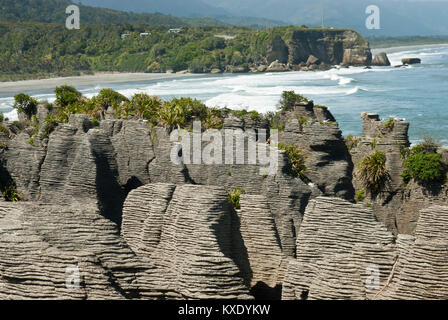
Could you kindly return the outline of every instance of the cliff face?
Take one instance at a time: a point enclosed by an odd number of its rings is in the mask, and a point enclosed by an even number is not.
[[[131,299],[228,298],[279,298],[290,299],[313,298],[447,298],[446,240],[443,232],[446,228],[446,207],[431,207],[412,217],[419,225],[413,234],[397,236],[396,226],[407,225],[408,218],[400,220],[386,204],[383,210],[379,201],[370,207],[353,203],[354,187],[351,181],[354,162],[370,148],[370,139],[382,133],[377,116],[364,115],[363,142],[350,154],[330,112],[311,103],[299,103],[283,114],[287,124],[278,136],[281,144],[297,144],[306,154],[306,183],[291,174],[291,162],[283,151],[279,153],[278,166],[273,175],[260,175],[261,163],[237,165],[174,164],[171,159],[174,144],[165,128],[151,128],[146,122],[138,120],[102,120],[98,128],[86,115],[71,115],[69,123],[59,125],[47,138],[35,140],[31,146],[28,133],[23,132],[12,138],[3,137],[6,143],[0,153],[2,183],[13,178],[18,190],[26,200],[18,203],[0,202],[0,298],[30,298],[92,299],[101,298]],[[392,132],[384,132],[385,138],[378,147],[388,151],[388,166],[394,176],[401,163],[396,159],[396,142],[407,142],[407,121],[397,121]],[[264,120],[230,117],[224,120],[224,129],[257,129],[269,127]],[[379,269],[379,288],[365,288],[371,265]],[[237,208],[230,205],[227,195],[237,188],[244,189]],[[78,270],[80,282],[77,288],[66,285],[72,270]],[[431,272],[418,286],[411,285],[423,267]],[[242,136],[245,144],[255,137],[247,134]],[[397,190],[392,189],[386,199],[394,198]],[[186,157],[184,146],[176,151]],[[276,146],[268,146],[270,153]]]
[[[267,63],[269,64],[276,60],[281,63],[286,64],[292,69],[309,69],[310,65],[319,66],[341,65],[350,66],[367,66],[371,64],[372,60],[372,55],[367,41],[355,31],[344,29],[302,29],[294,31],[289,35],[282,38],[279,36],[274,37],[271,44],[268,48]],[[314,59],[309,60],[310,56]]]
[[[445,205],[448,199],[447,194],[447,186],[443,183],[422,184],[412,180],[405,186],[402,176],[404,156],[403,152],[410,144],[408,137],[409,122],[402,119],[394,119],[388,120],[391,125],[387,126],[387,120],[379,120],[379,115],[365,113],[361,114],[363,128],[361,137],[355,137],[356,143],[350,151],[354,165],[359,163],[363,157],[367,156],[377,151],[384,152],[386,156],[386,168],[389,173],[390,177],[385,189],[377,195],[370,195],[365,201],[369,201],[374,209],[376,217],[381,221],[395,234],[405,234],[414,235],[419,217],[419,211],[434,205]],[[364,189],[361,180],[354,175],[353,183],[356,190]]]

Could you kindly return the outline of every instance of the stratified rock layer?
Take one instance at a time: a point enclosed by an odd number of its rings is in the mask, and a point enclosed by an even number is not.
[[[448,208],[437,206],[421,211],[416,236],[399,235],[396,243],[392,234],[380,223],[376,221],[370,208],[351,204],[340,199],[318,198],[311,201],[308,207],[297,238],[297,259],[290,261],[284,282],[282,297],[287,299],[448,299],[448,261],[446,228],[448,216]]]

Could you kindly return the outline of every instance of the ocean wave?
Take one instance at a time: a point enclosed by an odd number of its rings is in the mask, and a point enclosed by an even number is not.
[[[346,92],[346,95],[351,95],[355,94],[359,92],[367,92],[370,90],[363,88],[362,88],[358,86],[355,86],[357,87],[351,89]]]

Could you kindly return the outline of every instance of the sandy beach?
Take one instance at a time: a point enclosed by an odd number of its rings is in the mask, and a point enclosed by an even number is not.
[[[72,77],[65,77],[44,79],[32,80],[28,80],[9,82],[0,82],[0,93],[17,93],[44,90],[50,90],[62,85],[68,85],[77,87],[84,86],[92,86],[106,84],[137,82],[145,81],[174,79],[191,77],[204,76],[200,74],[185,74],[163,73],[98,73],[93,75],[78,76]]]

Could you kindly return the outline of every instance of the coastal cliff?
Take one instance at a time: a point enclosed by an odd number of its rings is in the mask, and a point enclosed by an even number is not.
[[[220,27],[182,27],[178,33],[170,33],[168,27],[148,25],[113,25],[86,26],[74,33],[58,25],[5,23],[1,27],[4,37],[0,38],[0,47],[5,48],[0,55],[1,77],[2,81],[32,78],[39,78],[57,75],[61,76],[87,74],[98,72],[194,73],[220,73],[273,72],[299,70],[307,71],[328,69],[333,65],[356,66],[369,66],[373,58],[367,41],[356,31],[347,29],[292,27],[279,27],[263,30],[255,30],[239,27],[230,28]],[[374,64],[379,66],[384,59],[376,59]],[[85,39],[85,45],[80,45],[79,38]]]
[[[278,165],[272,174],[261,174],[264,164],[205,164],[173,163],[172,152],[176,144],[171,135],[175,127],[152,126],[149,121],[136,115],[117,117],[111,109],[101,112],[95,109],[95,118],[86,114],[71,114],[66,123],[57,123],[52,131],[43,125],[36,131],[31,130],[34,122],[48,118],[58,108],[39,105],[34,119],[21,124],[3,123],[0,157],[0,179],[5,200],[23,200],[18,202],[0,201],[0,297],[4,299],[44,298],[49,299],[202,299],[281,299],[428,299],[448,297],[447,239],[445,234],[448,209],[438,196],[427,195],[425,187],[412,180],[404,186],[401,182],[403,148],[409,147],[407,132],[409,123],[403,120],[381,121],[378,115],[362,114],[363,136],[344,140],[336,122],[328,109],[294,94],[294,100],[285,102],[284,109],[273,118],[247,113],[225,112],[219,132],[237,129],[246,144],[255,141],[272,152],[278,151]],[[356,174],[362,159],[377,151],[387,153],[386,167],[390,177],[388,188],[369,192],[361,201],[358,192],[366,183]],[[261,128],[279,129],[278,146],[260,139]],[[66,286],[67,267],[78,269],[80,274],[79,289]],[[372,265],[378,269],[380,286],[366,288],[365,283]],[[415,280],[423,270],[427,276],[415,286]],[[187,150],[184,144],[177,149],[185,159]],[[195,130],[184,133],[193,142]],[[201,152],[208,147],[208,143],[201,145]],[[412,197],[419,192],[421,198]]]

